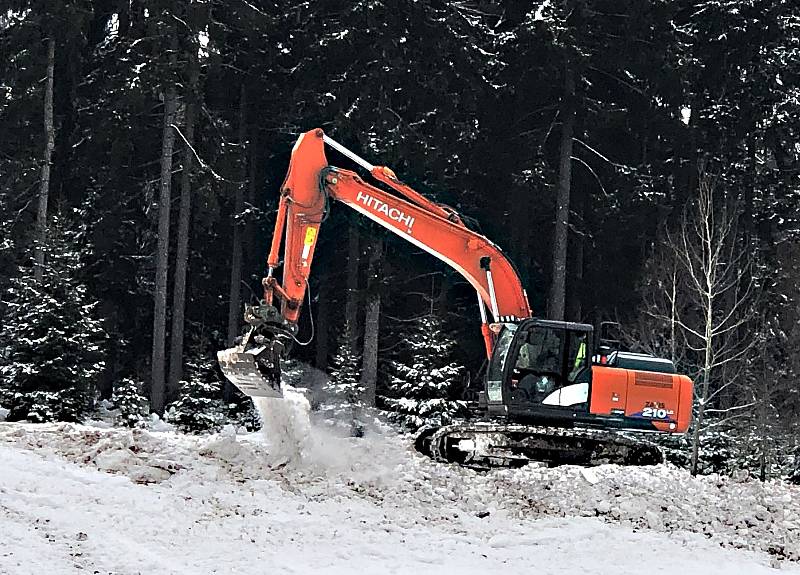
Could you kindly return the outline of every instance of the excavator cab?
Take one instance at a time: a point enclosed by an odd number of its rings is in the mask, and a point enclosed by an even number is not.
[[[591,379],[592,335],[593,329],[591,325],[538,319],[528,319],[518,324],[508,323],[502,325],[487,373],[486,386],[486,396],[489,413],[520,421],[528,419],[546,419],[550,416],[563,418],[566,412],[587,412]]]

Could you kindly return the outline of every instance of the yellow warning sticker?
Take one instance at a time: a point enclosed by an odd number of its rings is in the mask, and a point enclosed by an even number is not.
[[[317,230],[312,227],[308,227],[305,234],[304,245],[309,245],[313,244],[316,236]]]

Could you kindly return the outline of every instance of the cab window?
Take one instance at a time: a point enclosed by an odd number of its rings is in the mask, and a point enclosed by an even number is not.
[[[507,324],[503,329],[497,339],[490,364],[487,376],[487,399],[490,401],[502,401],[502,383],[503,373],[507,359],[508,354],[517,326],[513,324]]]

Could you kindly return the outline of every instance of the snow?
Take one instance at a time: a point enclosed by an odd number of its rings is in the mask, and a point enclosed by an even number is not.
[[[740,482],[717,477],[693,478],[673,467],[526,468],[485,473],[435,463],[413,452],[408,438],[368,429],[365,438],[337,437],[308,417],[306,406],[297,398],[284,406],[265,406],[284,410],[263,433],[240,435],[231,427],[211,436],[62,424],[0,424],[0,574],[96,572],[117,574],[276,573],[482,573],[497,572],[551,574],[658,573],[756,575],[772,573],[774,565],[789,573],[800,573],[798,563],[768,555],[769,548],[797,560],[800,537],[800,489],[781,483]],[[288,427],[292,439],[288,446],[273,434]]]

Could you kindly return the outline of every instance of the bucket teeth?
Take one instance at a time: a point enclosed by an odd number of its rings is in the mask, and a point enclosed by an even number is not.
[[[253,349],[247,352],[242,351],[240,347],[223,350],[216,353],[218,361],[225,377],[247,396],[254,397],[269,397],[278,398],[282,397],[279,378],[274,377],[275,370],[260,366],[258,356],[265,348]]]

